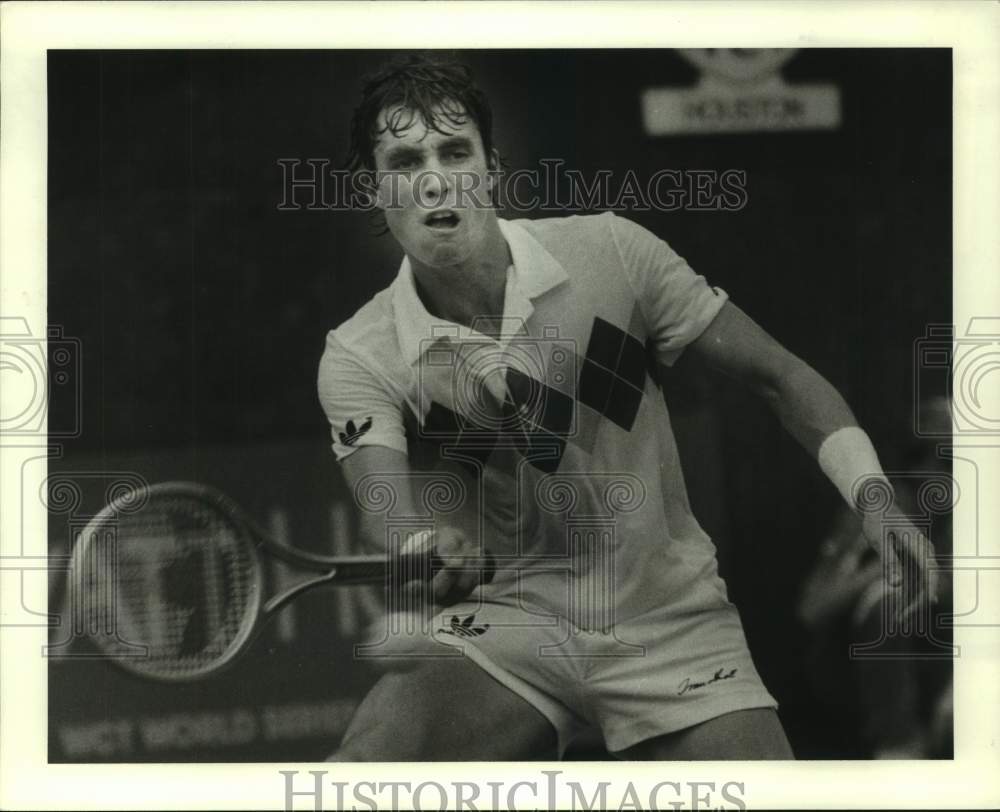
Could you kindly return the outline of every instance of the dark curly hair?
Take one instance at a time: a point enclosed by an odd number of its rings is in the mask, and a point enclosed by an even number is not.
[[[396,136],[409,128],[418,116],[428,128],[443,132],[443,127],[449,125],[457,126],[471,119],[479,129],[485,154],[489,160],[493,149],[492,130],[493,114],[486,96],[475,84],[471,70],[467,65],[435,55],[408,55],[384,66],[365,81],[360,105],[356,108],[352,120],[347,168],[353,171],[374,170],[374,147],[378,136],[389,130]],[[389,108],[396,108],[388,118],[385,127],[378,128],[379,113]]]

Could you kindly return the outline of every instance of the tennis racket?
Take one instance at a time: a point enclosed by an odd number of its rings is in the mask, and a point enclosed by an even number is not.
[[[302,593],[323,585],[382,584],[392,590],[414,580],[429,581],[445,562],[431,552],[390,556],[325,556],[291,548],[268,537],[238,505],[214,489],[196,483],[170,482],[130,490],[114,500],[89,522],[75,544],[70,569],[71,585],[83,599],[78,603],[77,626],[92,639],[102,654],[127,670],[144,677],[175,682],[199,679],[224,669],[249,647],[267,619]],[[264,555],[270,555],[299,570],[314,574],[265,600]],[[492,580],[496,562],[487,554],[480,567],[483,584]]]

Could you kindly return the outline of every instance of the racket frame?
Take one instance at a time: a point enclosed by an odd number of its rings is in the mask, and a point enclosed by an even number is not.
[[[240,534],[239,543],[245,545],[252,564],[251,597],[243,612],[237,632],[223,653],[200,668],[196,667],[176,672],[148,668],[148,646],[145,656],[124,654],[111,648],[103,635],[87,634],[96,646],[115,664],[130,673],[148,679],[173,683],[189,682],[212,676],[225,670],[250,647],[264,627],[267,619],[304,592],[323,585],[340,585],[385,584],[392,570],[393,560],[385,555],[335,556],[309,552],[278,542],[270,536],[234,501],[220,491],[204,484],[187,481],[171,481],[138,487],[122,493],[92,518],[78,536],[71,557],[69,577],[74,580],[79,576],[93,545],[101,543],[95,535],[113,528],[120,515],[140,512],[152,498],[168,497],[200,500],[224,515]],[[265,576],[262,549],[283,563],[318,575],[299,582],[264,600]],[[428,579],[446,564],[433,553],[417,553],[405,556],[410,562],[409,572],[420,572]],[[484,583],[491,581],[497,567],[494,558],[487,553],[484,569]],[[121,640],[114,625],[115,642],[140,647],[144,644]],[[395,566],[402,569],[401,559],[396,558]],[[116,590],[110,589],[108,594],[117,595]]]

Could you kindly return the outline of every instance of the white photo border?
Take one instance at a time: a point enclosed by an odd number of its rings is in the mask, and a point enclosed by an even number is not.
[[[475,48],[524,47],[942,47],[954,49],[954,323],[961,329],[973,317],[1000,316],[1000,261],[997,145],[1000,141],[1000,4],[954,1],[947,3],[889,2],[466,3],[156,2],[5,3],[0,12],[0,161],[0,315],[26,319],[34,335],[46,334],[46,49],[353,48],[419,48],[414,32],[432,31],[434,47]],[[46,516],[41,504],[20,498],[23,461],[45,454],[45,444],[1,438],[2,566],[0,596],[0,807],[7,809],[282,809],[285,801],[282,770],[327,770],[324,781],[493,781],[544,780],[541,770],[560,770],[562,787],[568,780],[632,782],[643,798],[657,782],[739,782],[748,808],[931,808],[996,806],[1000,801],[997,738],[1000,716],[1000,601],[977,609],[986,626],[954,629],[962,654],[956,663],[955,760],[910,762],[680,763],[518,763],[325,765],[301,764],[47,765],[46,662],[40,655],[47,629],[6,624],[27,606],[45,606],[45,577],[34,577],[8,562],[45,554]],[[960,506],[955,516],[956,538],[977,529],[982,546],[1000,546],[997,514],[985,498],[979,516]],[[997,463],[1000,438],[971,443],[980,459],[981,494],[1000,493]],[[1000,596],[1000,576],[984,572],[980,594]],[[522,803],[533,808],[540,799],[524,793]],[[9,409],[15,397],[10,390],[0,403]],[[309,798],[299,798],[296,808],[313,808]],[[562,793],[556,801],[565,808],[571,799]]]

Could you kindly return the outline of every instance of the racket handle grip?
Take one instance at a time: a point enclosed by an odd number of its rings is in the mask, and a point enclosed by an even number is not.
[[[428,560],[425,554],[416,553],[402,556],[396,570],[403,582],[416,579],[429,580],[449,565],[443,559],[432,553]],[[483,557],[483,563],[480,569],[482,576],[482,584],[488,584],[494,579],[497,568],[496,560],[492,553],[486,551]]]

